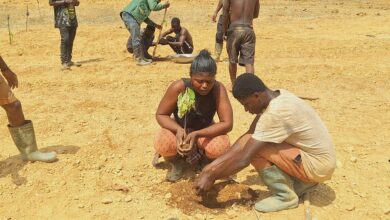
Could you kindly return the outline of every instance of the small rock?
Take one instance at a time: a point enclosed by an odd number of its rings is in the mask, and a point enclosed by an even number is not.
[[[351,211],[355,210],[355,206],[353,205],[351,205],[346,208],[347,211]]]
[[[66,185],[66,181],[61,181],[60,184],[61,185],[63,186]]]
[[[350,160],[351,162],[356,163],[357,162],[357,158],[355,157],[351,157]]]
[[[385,215],[389,215],[390,213],[390,208],[386,208],[388,209],[384,209],[384,213]]]
[[[113,202],[113,200],[109,198],[105,198],[104,200],[103,198],[101,202],[104,204],[109,204]]]
[[[170,199],[172,196],[172,194],[170,193],[166,193],[168,194],[165,194],[164,198],[166,199]]]
[[[131,202],[132,200],[133,199],[129,196],[126,196],[124,200],[126,202]]]
[[[78,204],[78,208],[84,208],[84,205],[82,204]]]

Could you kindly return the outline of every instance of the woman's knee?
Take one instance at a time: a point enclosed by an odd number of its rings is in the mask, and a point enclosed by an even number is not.
[[[173,156],[177,154],[176,139],[175,135],[169,130],[162,128],[157,133],[155,140],[155,144],[154,146],[156,151],[162,156],[166,157]]]
[[[200,148],[204,149],[207,157],[211,159],[215,159],[227,152],[230,147],[230,141],[228,135],[222,135],[212,138],[199,138],[198,140],[198,144]]]

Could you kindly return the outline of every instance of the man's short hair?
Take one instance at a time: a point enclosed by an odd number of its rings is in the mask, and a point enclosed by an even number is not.
[[[261,79],[256,76],[255,74],[249,73],[244,73],[237,78],[234,83],[233,90],[233,96],[237,99],[242,99],[246,98],[250,96],[256,92],[263,92],[267,90],[268,89]]]
[[[172,17],[171,24],[172,25],[177,24],[175,25],[180,25],[180,19],[176,17],[174,17],[173,19]]]

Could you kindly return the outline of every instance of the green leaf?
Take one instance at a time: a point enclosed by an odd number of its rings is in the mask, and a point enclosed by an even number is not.
[[[179,118],[182,118],[192,110],[190,109],[195,109],[195,92],[190,88],[185,88],[187,89],[180,94],[179,93],[177,104],[178,110],[178,114]]]

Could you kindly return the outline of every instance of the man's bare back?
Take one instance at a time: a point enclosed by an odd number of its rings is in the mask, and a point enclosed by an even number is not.
[[[259,0],[224,0],[223,9],[224,7],[224,13],[226,14],[230,14],[230,24],[239,24],[248,25],[252,26],[253,19],[258,17],[260,5]]]

